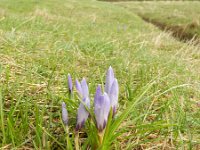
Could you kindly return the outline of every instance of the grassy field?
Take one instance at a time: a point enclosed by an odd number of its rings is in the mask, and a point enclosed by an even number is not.
[[[72,76],[73,80],[85,77],[89,85],[92,104],[96,85],[104,82],[105,72],[110,65],[113,67],[120,87],[119,107],[117,117],[121,115],[130,105],[134,106],[116,132],[115,138],[110,149],[200,149],[200,109],[197,104],[200,99],[200,60],[199,45],[194,46],[191,42],[183,43],[173,38],[170,33],[163,32],[154,26],[144,21],[129,9],[111,3],[85,0],[51,0],[47,1],[29,0],[14,1],[10,0],[0,0],[0,149],[65,149],[66,145],[65,134],[61,118],[61,102],[66,101],[70,119],[70,132],[73,134],[76,121],[76,111],[79,103],[72,103],[68,100],[67,77],[69,72]],[[139,11],[145,3],[127,3],[129,8],[135,8],[140,5],[135,11]],[[82,143],[87,143],[87,138],[82,137]],[[198,10],[193,9],[194,14],[198,14]],[[82,131],[87,132],[88,125]]]
[[[190,39],[194,37],[194,36],[198,37],[199,40],[200,36],[200,6],[200,2],[196,1],[192,2],[187,1],[171,2],[159,1],[161,2],[135,2],[134,4],[124,3],[119,3],[123,6],[130,9],[132,11],[136,13],[142,17],[146,20],[155,24],[159,26],[163,29],[168,29],[173,31],[179,38],[186,39]]]

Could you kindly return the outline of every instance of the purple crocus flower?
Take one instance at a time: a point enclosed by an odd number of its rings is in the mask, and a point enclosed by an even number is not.
[[[63,122],[67,127],[68,123],[68,111],[67,111],[65,102],[62,102],[62,118]]]
[[[119,89],[118,82],[116,78],[114,77],[114,73],[112,67],[110,66],[107,72],[106,76],[105,91],[108,95],[110,99],[111,106],[113,110],[113,117],[116,113],[116,110],[118,105],[118,101]]]
[[[108,117],[110,110],[110,100],[107,94],[108,93],[104,93],[102,94],[100,85],[99,85],[96,90],[96,92],[94,102],[94,108],[96,121],[98,130],[100,131],[98,132],[102,132],[106,126],[108,118]]]
[[[112,67],[110,66],[106,74],[106,80],[105,87],[105,91],[108,95],[109,94],[112,84],[114,80],[114,73]]]
[[[82,128],[89,115],[89,113],[86,109],[85,106],[89,108],[90,108],[90,105],[89,92],[86,80],[83,77],[83,81],[82,79],[81,84],[77,79],[76,82],[76,86],[79,96],[82,101],[79,106],[78,110],[77,121],[76,129],[77,131]]]
[[[109,95],[110,101],[111,101],[111,105],[113,109],[113,115],[117,114],[116,113],[116,111],[118,104],[118,99],[119,91],[118,82],[116,78],[115,78],[111,87]]]
[[[68,74],[68,86],[69,92],[71,95],[73,88],[72,79],[70,74]]]

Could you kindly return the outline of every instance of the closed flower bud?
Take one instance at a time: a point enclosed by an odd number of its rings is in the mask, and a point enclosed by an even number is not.
[[[107,94],[107,93],[102,94],[101,91],[100,85],[99,87],[98,85],[96,92],[94,103],[94,107],[96,122],[97,127],[100,133],[101,132],[102,132],[106,126],[108,118],[108,117],[110,110],[110,100]]]
[[[81,129],[84,125],[89,115],[89,113],[85,107],[86,106],[88,108],[90,108],[90,106],[89,91],[88,86],[85,79],[83,79],[80,84],[78,80],[76,80],[76,87],[80,97],[82,101],[80,104],[78,109],[77,120],[76,130],[77,130]]]
[[[114,77],[114,73],[112,67],[110,66],[106,74],[105,92],[107,93],[110,99],[110,103],[113,110],[113,116],[115,115],[117,110],[118,102],[119,88],[117,79]]]
[[[69,93],[72,94],[73,90],[73,88],[72,79],[70,74],[68,74],[68,85]]]
[[[113,117],[116,113],[116,111],[118,104],[118,99],[119,91],[118,82],[116,78],[115,78],[111,87],[110,93],[109,94],[111,105],[111,106],[113,109]]]
[[[65,125],[66,127],[68,124],[68,113],[66,107],[66,105],[63,101],[62,103],[62,118],[63,122]]]

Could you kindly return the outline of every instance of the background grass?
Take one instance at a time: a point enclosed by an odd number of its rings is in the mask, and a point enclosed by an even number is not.
[[[190,39],[194,36],[200,37],[200,12],[199,8],[200,6],[200,2],[198,1],[191,2],[189,1],[183,1],[175,2],[177,1],[172,2],[160,1],[158,2],[136,2],[133,4],[129,5],[129,3],[119,3],[120,5],[130,9],[132,11],[136,13],[146,19],[159,25],[164,27],[165,28],[169,27],[168,28],[177,32],[182,32],[186,34]]]
[[[161,149],[198,149],[200,142],[200,123],[199,119],[200,111],[197,105],[200,97],[199,91],[200,65],[199,61],[200,57],[198,45],[194,46],[191,42],[186,44],[176,40],[168,33],[164,33],[152,25],[145,22],[132,11],[128,9],[109,3],[85,0],[79,1],[74,0],[44,1],[30,0],[10,1],[0,0],[0,71],[1,75],[0,82],[0,137],[1,149],[21,148],[22,149],[30,148],[37,149],[62,149],[66,147],[65,135],[60,116],[62,100],[67,103],[70,119],[70,131],[72,135],[76,120],[76,109],[79,103],[68,101],[67,78],[67,74],[70,73],[74,79],[79,78],[86,77],[90,89],[91,97],[93,97],[96,85],[99,83],[104,83],[104,78],[105,72],[110,65],[113,67],[120,86],[120,96],[119,101],[120,105],[118,115],[128,108],[131,103],[134,106],[127,117],[120,126],[117,132],[118,138],[113,141],[112,149],[146,149],[150,148]],[[82,142],[87,141],[86,137],[83,133]],[[142,94],[142,99],[137,100]],[[135,3],[129,5],[134,7]],[[83,132],[88,129],[86,127]]]

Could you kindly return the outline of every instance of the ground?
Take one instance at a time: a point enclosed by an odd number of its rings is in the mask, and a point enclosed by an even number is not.
[[[112,149],[199,149],[200,143],[200,110],[198,104],[200,97],[199,89],[200,85],[200,62],[199,45],[194,45],[193,41],[185,42],[180,41],[167,32],[161,30],[150,23],[145,22],[137,13],[139,9],[131,10],[138,5],[142,7],[144,3],[122,3],[118,4],[99,1],[81,0],[51,0],[47,1],[27,0],[12,1],[0,0],[0,98],[0,143],[1,149],[9,149],[13,148],[20,149],[62,149],[66,147],[65,134],[61,118],[61,102],[65,100],[69,112],[70,122],[70,132],[73,133],[76,120],[76,109],[79,103],[69,103],[68,99],[67,78],[68,73],[72,74],[73,81],[85,77],[89,85],[92,104],[95,90],[98,83],[104,83],[105,73],[109,66],[113,67],[120,86],[119,106],[117,117],[124,113],[130,104],[134,106],[117,130],[118,137],[112,144]],[[191,10],[194,15],[198,14],[197,4],[193,6],[197,9]],[[152,2],[155,7],[161,3]],[[83,137],[82,141],[88,140]]]

